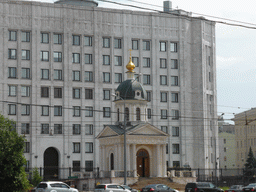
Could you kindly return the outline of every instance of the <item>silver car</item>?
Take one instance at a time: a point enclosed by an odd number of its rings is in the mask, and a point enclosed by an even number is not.
[[[130,192],[130,190],[126,189],[120,185],[118,184],[100,184],[96,186],[94,192]]]
[[[42,182],[37,185],[39,186],[37,186],[35,191],[38,192],[80,192],[77,189],[73,188],[72,188],[65,183],[57,181],[53,181],[51,182]]]

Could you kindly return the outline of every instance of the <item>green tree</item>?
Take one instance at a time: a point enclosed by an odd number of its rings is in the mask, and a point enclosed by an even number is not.
[[[34,168],[33,169],[32,174],[32,178],[31,182],[34,187],[35,187],[42,181],[42,177],[40,175],[37,167],[36,167]]]
[[[0,176],[1,190],[6,192],[10,191],[17,192],[26,190],[30,188],[30,186],[24,166],[26,162],[26,160],[23,154],[25,138],[17,133],[13,126],[16,122],[12,121],[0,114]]]
[[[251,147],[250,147],[247,160],[246,161],[245,166],[245,170],[244,175],[250,177],[255,175],[256,161],[256,159],[254,157]]]

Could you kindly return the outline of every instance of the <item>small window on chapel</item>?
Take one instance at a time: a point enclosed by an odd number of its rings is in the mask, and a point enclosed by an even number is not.
[[[140,92],[137,92],[137,96],[140,96]]]

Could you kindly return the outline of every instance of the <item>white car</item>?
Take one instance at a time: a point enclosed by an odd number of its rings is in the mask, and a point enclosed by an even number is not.
[[[96,186],[94,192],[130,192],[130,190],[126,189],[120,185],[118,184],[100,184]]]
[[[51,182],[42,182],[37,185],[39,186],[37,186],[35,191],[38,192],[80,192],[77,189],[73,188],[72,188],[65,183],[57,181],[53,181]]]

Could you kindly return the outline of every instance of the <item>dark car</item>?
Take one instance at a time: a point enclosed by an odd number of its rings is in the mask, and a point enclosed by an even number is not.
[[[243,191],[243,187],[245,186],[242,185],[233,185],[227,190],[224,191],[227,192],[242,192]]]
[[[219,188],[218,188],[214,185],[212,183],[206,182],[196,182],[192,183],[187,183],[186,187],[185,188],[185,192],[223,192],[223,190]]]
[[[256,183],[252,183],[247,186],[243,188],[243,192],[248,192],[255,191],[256,189]]]
[[[141,192],[176,192],[177,190],[171,188],[163,184],[153,184],[149,185],[141,189]]]

